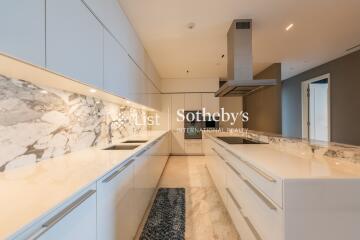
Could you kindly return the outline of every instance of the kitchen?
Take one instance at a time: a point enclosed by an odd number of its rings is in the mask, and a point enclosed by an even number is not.
[[[0,239],[243,239],[247,240],[358,239],[360,212],[360,131],[359,96],[360,32],[358,28],[360,1],[315,1],[298,3],[285,1],[198,1],[62,0],[3,0],[0,5],[3,12],[0,18],[0,155],[0,187],[1,195]]]

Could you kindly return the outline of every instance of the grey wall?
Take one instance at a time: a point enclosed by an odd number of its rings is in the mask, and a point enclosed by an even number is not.
[[[252,94],[248,96],[244,97],[244,108],[249,114],[249,121],[244,125],[251,130],[261,131],[273,133],[281,134],[282,129],[281,96],[281,64],[277,63],[272,65],[263,71],[258,74],[253,78],[258,79],[277,79],[279,83],[277,86],[269,87],[263,89]]]
[[[238,113],[243,110],[243,97],[220,97],[219,100],[219,104],[220,108],[224,108],[224,111],[230,113]],[[224,129],[229,128],[241,128],[243,127],[243,123],[241,120],[237,120],[234,124],[235,125],[231,125],[231,121],[221,121],[219,125],[220,125],[220,127]]]
[[[358,51],[319,66],[283,81],[282,88],[282,129],[283,135],[290,137],[301,137],[301,82],[324,74],[330,73],[331,132],[331,141],[336,142],[349,144],[360,145],[360,51]]]

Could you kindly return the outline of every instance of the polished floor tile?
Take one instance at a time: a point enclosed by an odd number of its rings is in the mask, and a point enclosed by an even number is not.
[[[200,156],[172,156],[169,160],[163,174],[158,187],[182,187],[186,188],[186,227],[185,238],[191,240],[236,240],[240,239],[234,226],[213,183],[206,167],[206,157]]]

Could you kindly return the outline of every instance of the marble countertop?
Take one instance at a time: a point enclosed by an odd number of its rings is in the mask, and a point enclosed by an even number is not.
[[[243,159],[258,168],[272,176],[282,179],[314,179],[318,178],[335,179],[360,179],[360,168],[359,164],[355,164],[347,161],[338,161],[334,159],[319,159],[312,156],[305,152],[302,155],[301,150],[295,154],[294,152],[290,153],[285,152],[278,149],[271,144],[228,144],[216,138],[218,136],[227,136],[229,135],[218,133],[207,133],[206,136],[211,139],[212,139]]]
[[[7,237],[45,214],[50,210],[55,208],[72,196],[105,175],[117,166],[166,133],[166,131],[150,131],[144,134],[130,137],[128,139],[150,139],[147,143],[142,144],[134,150],[116,151],[106,150],[101,150],[106,146],[91,148],[75,152],[56,158],[45,160],[35,165],[10,170],[0,174],[0,239]],[[117,144],[115,141],[112,145]],[[127,140],[123,138],[121,141]]]

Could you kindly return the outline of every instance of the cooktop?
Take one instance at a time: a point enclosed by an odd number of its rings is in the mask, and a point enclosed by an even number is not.
[[[258,141],[246,138],[238,137],[216,137],[219,139],[229,144],[269,144],[267,143]]]

